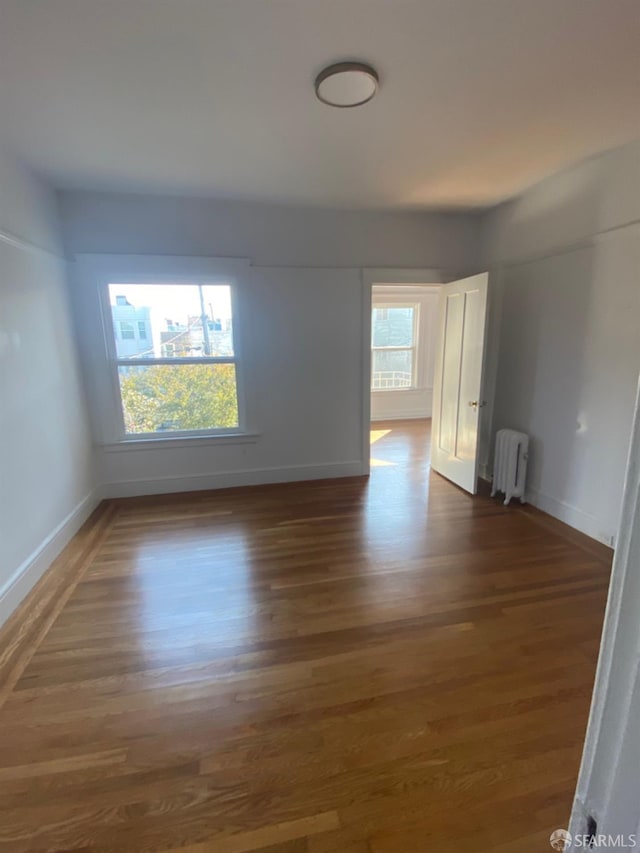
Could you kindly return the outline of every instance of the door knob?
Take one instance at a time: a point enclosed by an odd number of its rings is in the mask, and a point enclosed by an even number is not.
[[[486,401],[479,401],[475,400],[477,401],[469,401],[468,405],[473,408],[481,408],[485,406],[486,406]]]

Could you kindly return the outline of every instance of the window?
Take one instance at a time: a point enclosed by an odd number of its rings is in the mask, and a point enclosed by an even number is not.
[[[205,433],[238,430],[239,423],[231,293],[231,285],[165,284],[109,284],[109,299],[114,328],[120,328],[120,336],[114,335],[115,366],[126,436],[175,433]],[[134,322],[139,332],[136,340]],[[122,313],[131,319],[121,320]]]
[[[120,336],[122,340],[134,340],[135,338],[134,327],[132,323],[124,321],[121,321],[119,325],[120,325]]]
[[[415,387],[417,334],[416,334],[419,304],[379,303],[374,301],[372,312],[372,390],[401,390]]]

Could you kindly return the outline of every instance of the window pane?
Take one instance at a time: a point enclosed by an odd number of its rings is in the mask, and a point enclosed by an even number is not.
[[[396,346],[414,346],[414,328],[415,306],[388,306],[383,308],[374,307],[372,311],[372,343],[373,347]]]
[[[164,433],[185,430],[202,430],[238,427],[238,418],[235,364],[171,364],[128,367],[122,365],[118,369],[125,425],[127,434],[146,433]]]
[[[135,339],[134,328],[132,323],[120,321],[120,336],[123,341]]]
[[[115,328],[121,331],[116,336],[116,350],[118,358],[155,358],[225,356],[234,356],[231,301],[231,289],[229,285],[161,284],[109,284],[109,291],[111,310]]]
[[[372,390],[407,388],[412,387],[413,367],[413,350],[373,350],[372,355]]]

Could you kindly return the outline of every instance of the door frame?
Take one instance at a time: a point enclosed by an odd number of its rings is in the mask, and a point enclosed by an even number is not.
[[[361,442],[362,475],[370,475],[371,387],[371,328],[372,290],[374,285],[381,285],[390,287],[416,285],[441,285],[455,279],[455,275],[446,274],[441,270],[429,268],[363,268],[361,272],[361,336],[362,342],[361,365]]]
[[[640,810],[635,796],[640,780],[640,770],[637,763],[638,743],[638,721],[640,717],[640,575],[638,568],[640,561],[640,382],[637,392],[619,524],[591,707],[569,828],[573,837],[588,834],[590,817],[597,821],[598,833],[626,835],[637,832]],[[569,847],[569,853],[579,849],[575,843]]]

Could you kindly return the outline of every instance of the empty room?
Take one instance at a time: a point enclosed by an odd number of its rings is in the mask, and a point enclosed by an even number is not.
[[[548,850],[640,850],[640,213],[640,4],[635,0],[0,0],[0,853],[543,853]]]

